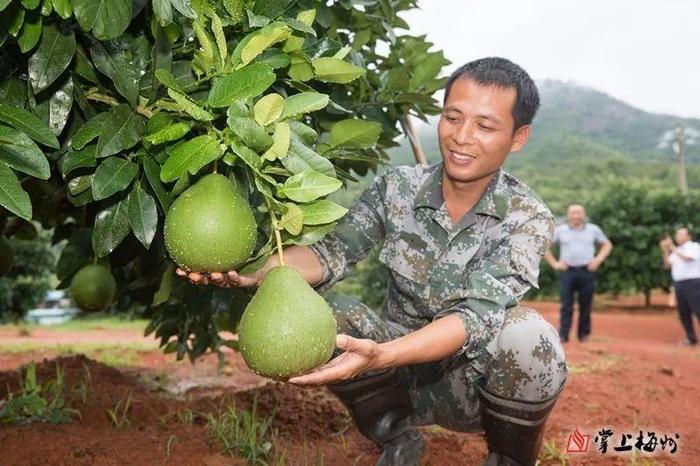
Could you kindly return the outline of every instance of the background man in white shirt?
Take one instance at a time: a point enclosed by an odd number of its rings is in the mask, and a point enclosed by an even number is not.
[[[544,257],[551,267],[559,272],[559,290],[561,306],[559,335],[562,342],[568,342],[573,313],[574,295],[578,292],[579,314],[577,333],[579,341],[586,341],[591,331],[591,312],[593,297],[595,289],[595,272],[609,255],[613,247],[611,242],[597,225],[587,222],[585,208],[580,204],[571,204],[567,210],[567,223],[555,227],[552,244],[560,247],[559,261],[555,258],[549,249]],[[596,255],[596,245],[600,246]]]
[[[675,245],[671,238],[667,236],[659,243],[663,253],[664,268],[671,270],[677,302],[679,317],[687,336],[687,340],[681,341],[682,345],[698,345],[698,340],[692,322],[692,314],[694,314],[700,323],[700,244],[693,241],[688,228],[679,228],[675,233]]]

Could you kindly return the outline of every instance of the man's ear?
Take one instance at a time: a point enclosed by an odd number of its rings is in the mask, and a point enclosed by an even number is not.
[[[513,138],[513,142],[511,148],[511,153],[520,151],[524,147],[528,140],[530,136],[531,132],[531,125],[524,125],[516,130]]]

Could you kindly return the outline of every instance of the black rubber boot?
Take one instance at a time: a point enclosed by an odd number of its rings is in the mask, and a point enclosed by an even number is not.
[[[395,368],[378,373],[363,375],[358,378],[335,384],[329,385],[330,390],[340,398],[350,412],[361,433],[383,447],[383,452],[376,464],[380,466],[418,466],[425,448],[421,434],[411,421],[411,417],[413,409],[411,400],[407,391],[401,384]]]
[[[551,398],[541,402],[532,402],[516,401],[499,397],[478,386],[481,405],[481,421],[489,448],[489,454],[482,466],[534,466],[542,443],[545,423],[561,391]]]

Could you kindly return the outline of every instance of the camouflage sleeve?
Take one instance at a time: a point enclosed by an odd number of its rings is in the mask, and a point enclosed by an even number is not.
[[[463,293],[460,293],[460,299],[438,314],[436,318],[455,312],[461,317],[468,334],[467,340],[458,354],[463,354],[469,359],[475,359],[499,330],[505,318],[505,309],[516,305],[526,292],[533,286],[537,288],[540,262],[549,245],[554,226],[552,215],[548,212],[535,215],[511,231],[506,238],[489,251],[471,267]]]
[[[340,220],[335,229],[320,241],[309,247],[316,254],[322,267],[322,280],[313,287],[319,292],[327,289],[350,273],[355,263],[367,256],[373,246],[383,241],[385,235],[384,231],[385,209],[384,199],[386,188],[384,176],[378,176],[351,207],[346,215]]]

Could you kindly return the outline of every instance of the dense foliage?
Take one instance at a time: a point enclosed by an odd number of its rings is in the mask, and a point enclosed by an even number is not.
[[[326,234],[346,210],[324,197],[388,160],[386,150],[395,145],[400,119],[410,114],[423,118],[440,110],[431,95],[445,83],[438,75],[448,61],[423,38],[398,33],[407,26],[397,13],[415,7],[415,0],[343,0],[329,3],[307,0],[109,0],[0,0],[0,207],[0,226],[15,218],[34,219],[54,231],[53,242],[68,241],[57,264],[59,287],[66,287],[77,270],[92,261],[109,265],[119,285],[116,309],[145,312],[153,318],[147,332],[154,332],[168,351],[193,358],[222,344],[217,330],[232,327],[245,301],[245,292],[191,286],[175,277],[163,243],[162,226],[165,214],[175,198],[203,175],[215,171],[229,177],[254,206],[259,230],[258,245],[247,267],[251,270],[274,251],[276,239],[283,244],[310,244]]]

